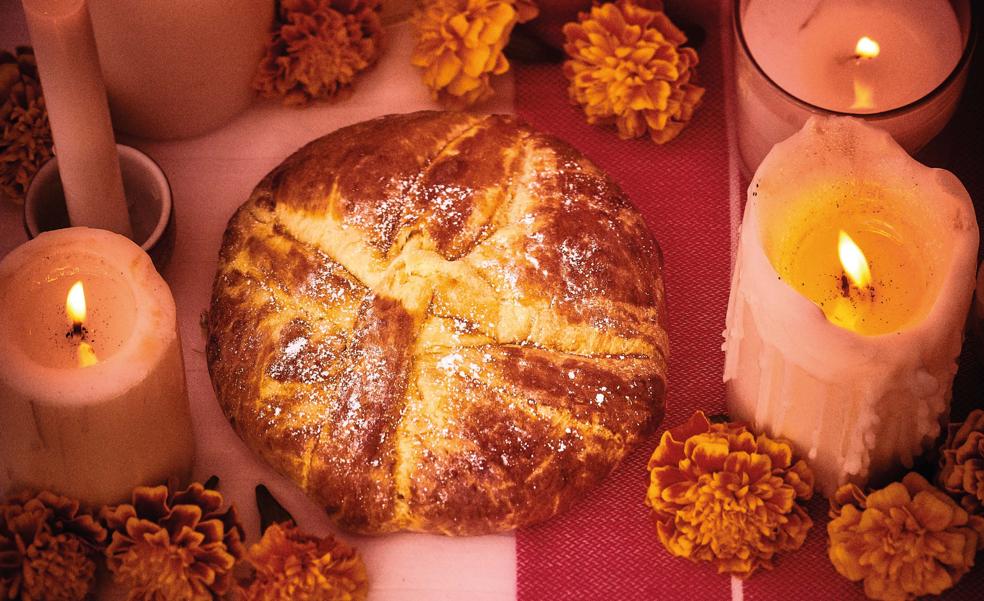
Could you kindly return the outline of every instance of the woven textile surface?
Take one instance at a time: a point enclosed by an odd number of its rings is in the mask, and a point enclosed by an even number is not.
[[[644,500],[648,481],[646,463],[663,430],[682,423],[697,408],[710,414],[724,411],[722,334],[728,298],[733,220],[739,217],[745,182],[730,159],[728,130],[730,63],[730,24],[725,4],[704,3],[687,9],[708,34],[700,49],[699,82],[708,89],[694,120],[677,139],[661,147],[647,140],[622,141],[612,131],[587,125],[579,109],[567,101],[567,83],[557,65],[519,65],[516,71],[516,112],[535,126],[570,141],[615,179],[640,210],[663,249],[670,329],[670,366],[666,416],[658,433],[632,453],[618,470],[571,511],[539,526],[520,530],[517,535],[518,601],[609,599],[623,601],[662,599],[864,599],[861,587],[839,576],[826,557],[827,500],[817,495],[808,507],[815,523],[803,548],[780,557],[773,571],[757,573],[741,585],[710,567],[670,556],[661,546]],[[980,71],[978,58],[961,110],[941,137],[918,157],[924,162],[953,170],[965,183],[980,208],[983,198],[980,112],[969,109],[980,102]],[[970,407],[984,405],[981,365],[969,340],[955,388],[954,417],[962,419]],[[984,568],[979,566],[944,596],[947,600],[980,599],[984,593]]]

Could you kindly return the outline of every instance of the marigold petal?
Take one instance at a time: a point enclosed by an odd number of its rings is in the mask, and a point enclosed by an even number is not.
[[[729,454],[729,445],[727,440],[698,437],[693,437],[687,441],[687,446],[692,446],[686,453],[705,472],[724,470],[726,461],[735,462],[738,456]],[[741,468],[731,468],[727,471],[736,471]]]
[[[976,533],[976,542],[978,550],[984,550],[984,516],[976,515],[970,515],[968,526]]]
[[[652,19],[652,26],[659,31],[666,41],[675,46],[680,46],[686,42],[686,37],[682,30],[676,27],[668,17],[662,12],[656,12]]]
[[[470,77],[477,78],[486,70],[486,63],[492,55],[492,49],[486,45],[480,45],[472,49],[467,49],[460,53],[462,71]]]
[[[786,481],[796,492],[798,499],[807,500],[811,499],[814,491],[815,481],[813,472],[808,467],[804,461],[799,460],[787,471],[785,477]]]
[[[488,45],[496,44],[503,38],[508,36],[509,31],[515,23],[517,15],[510,4],[506,3],[501,3],[496,5],[489,13],[482,32],[481,41]]]
[[[431,66],[430,71],[433,75],[433,80],[432,87],[439,89],[448,86],[455,78],[461,70],[463,65],[461,59],[453,53],[446,52],[441,54]]]
[[[918,521],[920,526],[931,531],[941,531],[953,524],[957,507],[952,502],[948,503],[927,492],[923,491],[916,494],[910,505],[912,514]]]
[[[907,504],[912,500],[909,491],[906,486],[899,482],[895,482],[882,489],[869,494],[866,501],[866,508],[885,511],[895,507],[901,507]]]
[[[447,92],[455,96],[462,96],[477,89],[482,85],[482,81],[477,78],[469,77],[464,74],[453,79],[447,87]]]
[[[517,13],[517,21],[520,23],[524,23],[536,18],[539,14],[539,9],[533,0],[517,0],[515,8]]]
[[[492,74],[496,75],[500,75],[508,71],[509,67],[509,63],[504,54],[500,53],[495,57],[495,63],[491,70]]]
[[[659,466],[675,464],[685,458],[684,445],[681,441],[674,440],[673,435],[670,431],[666,431],[661,435],[660,442],[654,451],[648,463],[649,469]]]
[[[701,411],[696,411],[688,421],[668,431],[676,441],[682,441],[695,435],[708,432],[711,425],[705,414]]]
[[[675,466],[663,466],[661,467],[655,467],[650,470],[651,474],[651,482],[654,487],[659,488],[664,488],[683,481],[689,481],[690,479],[686,472]]]
[[[452,16],[447,20],[447,26],[458,38],[465,38],[467,35],[471,24],[464,13],[460,13]]]

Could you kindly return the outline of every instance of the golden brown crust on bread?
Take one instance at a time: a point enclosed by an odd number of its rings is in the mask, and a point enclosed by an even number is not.
[[[385,117],[348,127],[306,145],[269,174],[231,219],[224,238],[208,322],[208,362],[218,400],[235,429],[249,446],[307,491],[343,527],[368,534],[404,530],[465,534],[493,533],[541,521],[562,510],[611,471],[634,443],[662,418],[667,348],[661,254],[638,213],[609,179],[573,148],[510,117],[423,112]]]

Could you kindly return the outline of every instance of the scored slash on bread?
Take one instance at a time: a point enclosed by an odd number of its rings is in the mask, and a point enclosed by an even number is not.
[[[231,219],[223,241],[208,319],[208,364],[220,406],[243,440],[275,468],[295,481],[345,529],[369,534],[405,530],[464,535],[498,532],[541,521],[569,507],[586,489],[598,483],[662,417],[668,347],[660,250],[634,207],[605,175],[566,143],[537,132],[514,117],[422,112],[389,116],[344,128],[306,145],[269,174]]]

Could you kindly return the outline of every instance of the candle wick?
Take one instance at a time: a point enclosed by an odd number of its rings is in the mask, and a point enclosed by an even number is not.
[[[846,272],[843,272],[838,279],[838,287],[842,297],[851,300],[854,295],[853,290],[857,289],[857,295],[862,299],[867,296],[871,301],[876,298],[876,287],[871,282],[862,286],[852,282]]]

